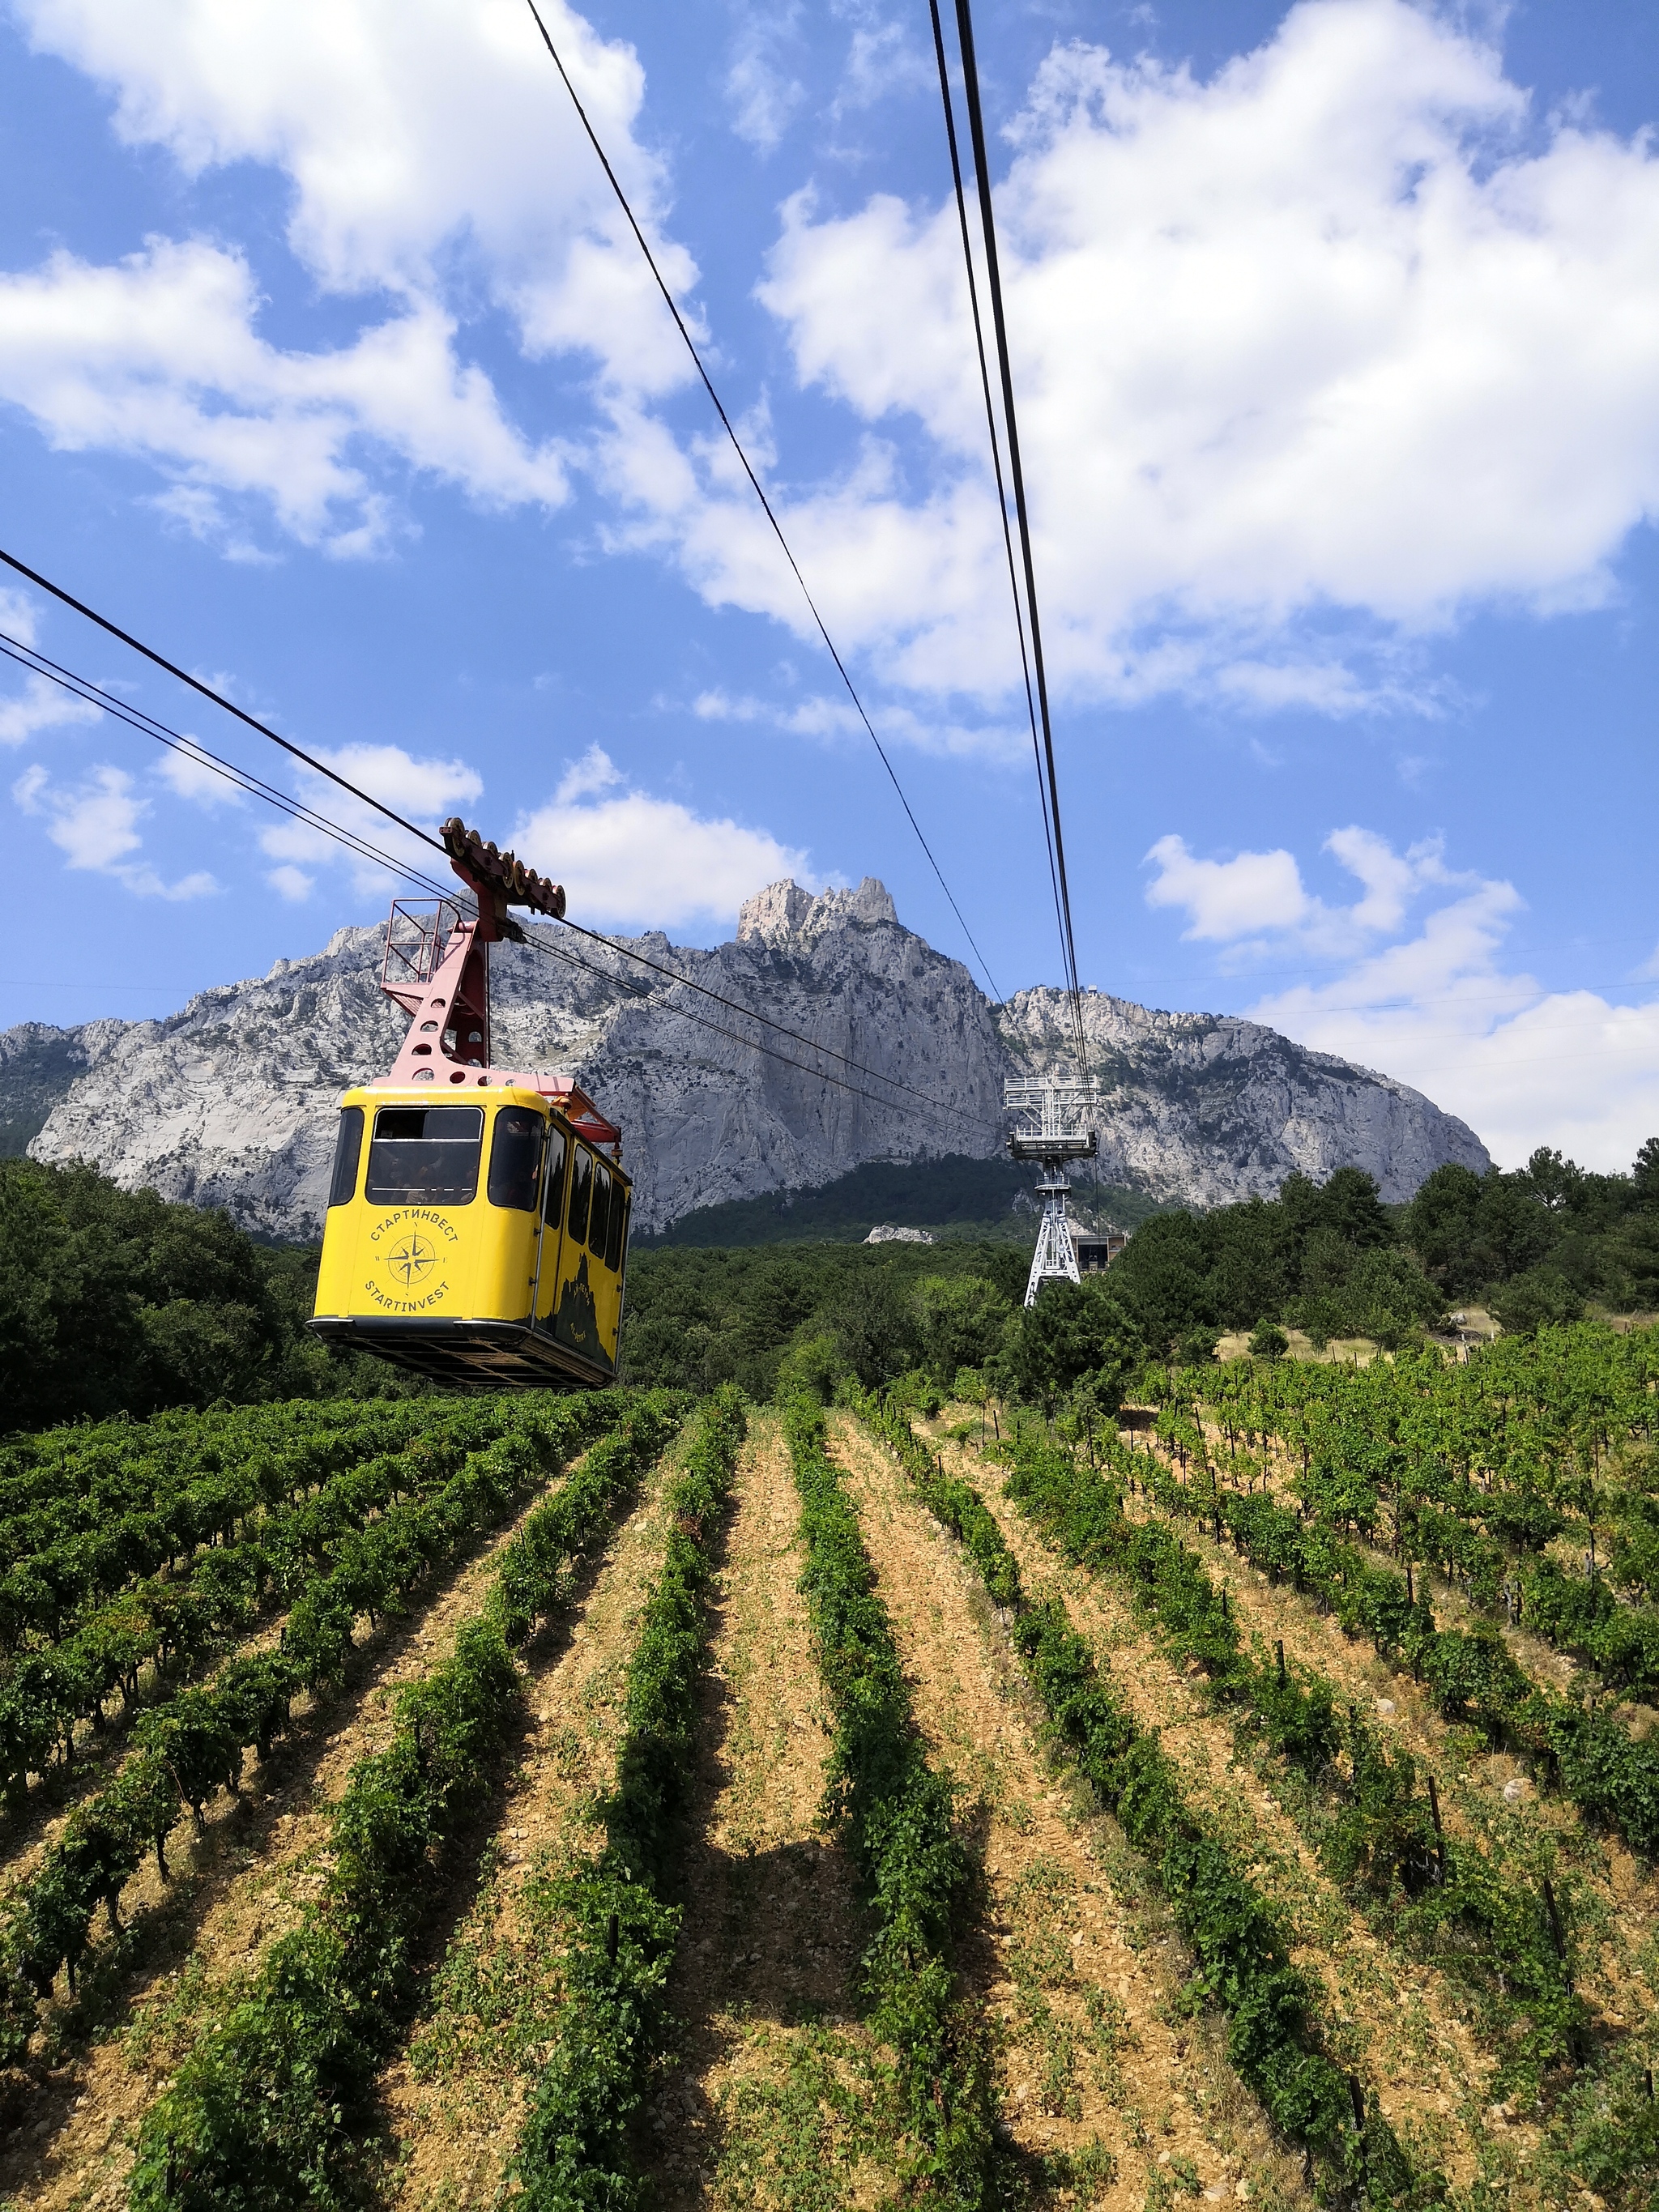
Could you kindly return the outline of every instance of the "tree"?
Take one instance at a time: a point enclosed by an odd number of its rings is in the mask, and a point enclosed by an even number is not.
[[[1521,1175],[1544,1208],[1550,1212],[1570,1211],[1584,1177],[1582,1170],[1558,1150],[1540,1146],[1534,1151]]]
[[[1003,1358],[1018,1395],[1049,1410],[1086,1375],[1092,1380],[1096,1403],[1117,1405],[1129,1378],[1146,1360],[1147,1346],[1135,1314],[1113,1286],[1095,1279],[1080,1285],[1050,1283],[1041,1291],[1034,1306],[1022,1310],[1009,1330]]]
[[[1583,1317],[1583,1299],[1562,1274],[1547,1267],[1540,1267],[1516,1276],[1492,1296],[1492,1310],[1504,1328],[1516,1334],[1532,1334],[1540,1326],[1571,1322]]]
[[[1155,1216],[1141,1224],[1109,1273],[1118,1297],[1134,1313],[1148,1343],[1162,1353],[1186,1329],[1216,1320],[1208,1290],[1212,1261],[1205,1226],[1187,1213],[1174,1212]]]
[[[315,1250],[272,1250],[257,1244],[223,1212],[163,1200],[155,1191],[125,1192],[92,1167],[0,1162],[0,1382],[7,1425],[35,1426],[124,1412],[143,1415],[169,1406],[346,1394],[374,1395],[428,1386],[359,1354],[332,1356],[304,1327],[315,1296]]]
[[[821,1316],[838,1343],[843,1358],[866,1389],[872,1389],[904,1373],[915,1365],[921,1346],[915,1306],[908,1285],[893,1273],[872,1271],[860,1279],[847,1281]]]
[[[1403,1224],[1406,1240],[1418,1254],[1430,1276],[1451,1288],[1455,1295],[1467,1287],[1462,1279],[1466,1258],[1477,1243],[1483,1192],[1483,1179],[1466,1166],[1449,1163],[1434,1170],[1419,1187],[1406,1210]]]
[[[1367,1252],[1356,1265],[1342,1292],[1347,1333],[1368,1336],[1389,1351],[1397,1349],[1443,1313],[1444,1298],[1409,1254],[1397,1250]]]
[[[1212,1263],[1201,1289],[1207,1316],[1227,1328],[1247,1328],[1261,1313],[1279,1310],[1295,1286],[1294,1255],[1284,1208],[1255,1197],[1241,1205],[1220,1209],[1206,1218],[1203,1226]]]
[[[1553,1219],[1529,1174],[1507,1176],[1494,1168],[1483,1176],[1455,1164],[1435,1170],[1425,1182],[1404,1212],[1404,1235],[1431,1279],[1452,1297],[1471,1297],[1541,1260],[1565,1228],[1565,1220]]]
[[[804,1332],[785,1353],[778,1369],[775,1394],[780,1401],[804,1392],[824,1405],[833,1401],[838,1384],[847,1370],[836,1339],[827,1333],[810,1334]]]
[[[917,1322],[924,1361],[941,1385],[949,1388],[959,1367],[979,1367],[996,1352],[1012,1308],[996,1284],[977,1275],[927,1276],[916,1285],[915,1302]]]
[[[1361,1249],[1387,1246],[1395,1242],[1393,1225],[1382,1203],[1376,1181],[1368,1173],[1357,1168],[1346,1167],[1337,1170],[1320,1188],[1319,1218],[1322,1224],[1340,1236],[1350,1246]]]

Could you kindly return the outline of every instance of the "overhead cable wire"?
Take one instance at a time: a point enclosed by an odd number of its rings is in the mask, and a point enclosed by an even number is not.
[[[3,631],[0,631],[0,654],[152,738],[179,756],[283,811],[311,830],[339,843],[357,856],[387,868],[409,883],[424,890],[436,888],[428,878],[251,773],[211,752],[198,740],[172,729],[143,710],[118,698]]]
[[[914,1097],[931,1110],[981,1127],[1001,1126],[985,1116],[948,1106],[908,1084],[855,1060],[793,1028],[771,1018],[611,938],[574,922],[567,916],[559,918],[561,926],[652,969],[672,983],[693,990],[745,1018],[758,1022],[782,1035]]]
[[[1007,568],[1015,617],[1046,852],[1057,921],[1060,921],[1061,908],[1024,611],[1016,563],[1001,458],[1001,447],[991,387],[944,36],[939,0],[928,0],[968,289]]]
[[[1009,461],[1020,541],[1031,653],[1042,731],[1060,912],[1060,917],[1066,987],[1071,999],[1080,1073],[1084,1072],[1085,1042],[1080,989],[1064,848],[1052,722],[1045,669],[1029,510],[1020,448],[987,149],[969,0],[955,0],[970,139],[975,168],[988,287],[991,302]]]
[[[817,628],[858,715],[879,757],[926,857],[997,1001],[1002,995],[927,840],[815,600],[775,513],[712,380],[690,331],[534,0],[526,2],[580,119],[717,415],[796,580]]]
[[[453,901],[456,888],[424,874],[199,744],[6,633],[0,631],[0,654],[154,738],[167,749],[337,842],[356,856],[381,866],[428,896]],[[909,1097],[933,1117],[981,1127],[995,1126],[986,1117],[949,1104],[770,1018],[615,939],[560,917],[563,927],[746,1019],[799,1042],[811,1050]],[[741,1044],[893,1111],[912,1110],[901,1100],[885,1098],[681,1007],[681,1016]],[[573,953],[558,952],[544,940],[526,934],[521,940],[530,948],[580,967],[631,997],[661,998],[651,987],[633,985]],[[311,757],[290,747],[308,765]]]
[[[337,772],[303,750],[201,679],[195,677],[0,547],[1,562],[272,742],[315,771],[434,848],[443,851],[441,842],[398,815]]]
[[[914,1111],[893,1100],[881,1097],[848,1079],[799,1060],[775,1048],[741,1036],[708,1017],[680,1007],[681,1016],[750,1050],[757,1050],[783,1064],[860,1097],[886,1111]],[[526,931],[522,941],[529,948],[583,969],[629,997],[642,1002],[661,1002],[663,994],[649,984],[632,982],[608,972],[574,951],[556,945]],[[982,1126],[995,1126],[984,1117],[967,1115],[930,1101],[924,1101],[923,1110],[934,1115],[972,1121]],[[877,1074],[877,1080],[890,1083],[895,1079]],[[811,1047],[827,1052],[829,1048]]]

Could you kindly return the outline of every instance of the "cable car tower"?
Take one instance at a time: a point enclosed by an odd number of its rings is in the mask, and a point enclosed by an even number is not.
[[[1039,1162],[1044,1171],[1037,1187],[1044,1203],[1024,1302],[1026,1308],[1033,1307],[1044,1281],[1060,1279],[1079,1284],[1080,1273],[1066,1204],[1071,1186],[1063,1169],[1067,1162],[1097,1156],[1098,1091],[1093,1078],[1071,1082],[1047,1079],[1008,1080],[1005,1086],[1005,1109],[1022,1118],[1007,1140],[1012,1157]]]

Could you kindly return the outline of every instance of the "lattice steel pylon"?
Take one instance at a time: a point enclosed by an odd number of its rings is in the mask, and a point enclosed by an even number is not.
[[[1044,1201],[1024,1303],[1028,1308],[1034,1304],[1044,1280],[1060,1279],[1079,1284],[1080,1274],[1066,1209],[1070,1184],[1063,1171],[1064,1163],[1097,1155],[1098,1092],[1092,1078],[1070,1082],[1052,1079],[1009,1080],[1005,1086],[1005,1109],[1023,1118],[1007,1139],[1012,1157],[1040,1162],[1046,1171],[1036,1187]]]

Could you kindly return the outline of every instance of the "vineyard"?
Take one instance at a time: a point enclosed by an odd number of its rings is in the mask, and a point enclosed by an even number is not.
[[[962,1374],[957,1399],[923,1371],[871,1389],[846,1371],[816,1394],[786,1368],[779,1401],[630,1389],[581,1395],[300,1401],[65,1427],[0,1444],[0,1717],[5,1862],[0,1888],[0,2185],[7,2206],[253,2212],[294,2207],[744,2208],[1303,2205],[1650,2208],[1659,2203],[1658,2037],[1659,1340],[1585,1324],[1498,1340],[1462,1366],[1409,1351],[1362,1369],[1266,1358],[1144,1371],[1117,1412],[1086,1388],[1039,1411]]]

